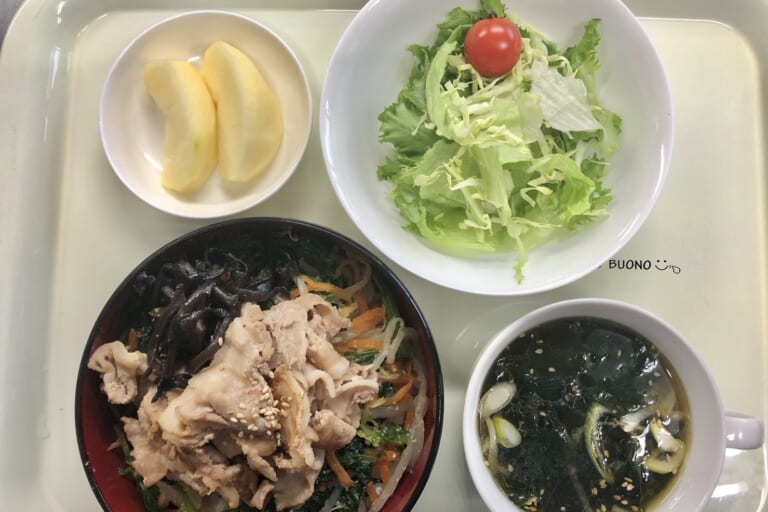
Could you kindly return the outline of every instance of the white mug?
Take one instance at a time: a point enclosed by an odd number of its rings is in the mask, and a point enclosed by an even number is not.
[[[475,363],[466,393],[463,416],[463,435],[465,455],[472,479],[486,505],[492,510],[520,511],[496,484],[485,463],[481,449],[478,424],[478,408],[482,387],[488,371],[505,347],[523,333],[546,322],[560,318],[575,317],[602,318],[625,326],[653,343],[675,371],[688,399],[690,431],[686,456],[680,471],[660,501],[655,501],[651,511],[664,512],[674,510],[699,511],[707,504],[721,476],[726,448],[747,449],[759,448],[764,442],[764,423],[759,419],[724,410],[721,398],[712,376],[701,359],[678,331],[654,314],[634,305],[607,299],[574,299],[551,304],[530,312],[503,329],[491,339]]]

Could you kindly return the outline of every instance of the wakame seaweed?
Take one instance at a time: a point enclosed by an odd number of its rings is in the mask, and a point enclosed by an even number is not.
[[[589,318],[569,318],[548,322],[519,336],[502,351],[489,372],[483,387],[483,394],[498,383],[513,381],[518,389],[516,395],[492,417],[500,416],[518,428],[522,439],[519,445],[511,448],[500,446],[489,464],[499,487],[523,510],[537,511],[584,510],[642,510],[673,480],[676,467],[665,473],[650,471],[644,460],[659,453],[660,447],[649,431],[649,421],[661,420],[675,438],[685,439],[685,415],[680,409],[685,402],[684,393],[678,387],[673,373],[650,342],[627,328],[605,320]],[[642,424],[633,425],[626,419],[632,413],[662,408],[662,402],[674,404],[674,410],[665,415],[657,410],[648,413]],[[660,391],[674,394],[671,399],[658,398]],[[480,431],[486,432],[486,423],[480,417]]]

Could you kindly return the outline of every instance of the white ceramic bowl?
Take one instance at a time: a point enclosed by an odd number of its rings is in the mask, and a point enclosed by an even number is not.
[[[312,118],[312,102],[309,84],[298,58],[284,41],[267,27],[248,17],[226,11],[193,11],[166,19],[150,27],[135,38],[118,57],[107,77],[102,92],[99,116],[101,139],[106,154],[117,176],[138,197],[160,210],[183,217],[198,218],[213,218],[237,213],[256,205],[270,197],[289,179],[303,156],[311,130]],[[277,95],[282,109],[284,126],[284,139],[276,157],[263,174],[248,184],[227,183],[216,170],[205,185],[193,194],[177,194],[162,187],[161,178],[165,120],[146,91],[143,80],[143,68],[152,59],[179,59],[198,63],[207,47],[216,40],[227,41],[248,55]]]
[[[685,461],[669,492],[653,508],[653,512],[668,512],[674,510],[693,512],[701,510],[707,503],[720,477],[726,448],[750,449],[761,447],[764,439],[764,426],[762,421],[736,413],[726,413],[714,380],[704,363],[681,334],[655,314],[626,303],[605,299],[574,299],[548,305],[528,313],[503,329],[493,337],[477,359],[467,388],[463,414],[463,436],[465,456],[472,479],[486,505],[492,510],[506,510],[519,511],[496,484],[484,462],[479,440],[478,419],[478,406],[481,390],[488,371],[499,354],[517,337],[533,328],[551,320],[570,317],[587,317],[607,319],[629,328],[652,342],[672,367],[687,396],[690,416],[690,427]]]
[[[585,21],[601,17],[600,71],[598,77],[601,103],[622,115],[624,122],[623,146],[614,156],[606,182],[615,196],[608,218],[563,241],[549,243],[531,252],[523,283],[516,283],[514,267],[517,255],[509,253],[475,258],[458,257],[435,250],[416,236],[402,229],[404,222],[388,195],[389,185],[378,180],[375,172],[392,148],[378,141],[379,125],[378,116],[396,97],[408,77],[413,61],[406,48],[412,43],[432,44],[437,32],[436,27],[454,5],[477,10],[479,0],[370,0],[352,21],[332,57],[321,97],[320,114],[321,140],[328,172],[339,199],[359,229],[383,253],[409,271],[425,279],[450,288],[485,295],[523,295],[559,287],[593,271],[628,242],[644,222],[660,194],[666,175],[673,143],[673,111],[667,79],[655,50],[636,17],[618,0],[519,0],[505,3],[525,23],[539,30],[564,47],[580,39]]]

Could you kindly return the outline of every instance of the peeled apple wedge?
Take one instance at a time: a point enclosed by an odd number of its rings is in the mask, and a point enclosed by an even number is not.
[[[164,153],[163,158],[162,185],[168,189],[183,193],[194,191],[202,186],[212,174],[217,162],[216,117],[214,103],[199,71],[189,62],[178,60],[149,61],[144,70],[145,88],[165,117]]]
[[[283,123],[281,109],[276,96],[252,61],[238,49],[224,41],[216,41],[206,50],[203,57],[202,75],[216,104],[219,162],[219,170],[224,178],[236,182],[248,182],[260,175],[275,158],[283,139]]]

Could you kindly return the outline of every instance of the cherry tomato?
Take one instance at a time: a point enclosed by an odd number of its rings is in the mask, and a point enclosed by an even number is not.
[[[492,17],[477,21],[468,31],[464,41],[464,54],[467,61],[482,75],[488,77],[497,77],[508,73],[519,60],[522,46],[522,37],[518,28],[509,18]]]

